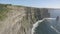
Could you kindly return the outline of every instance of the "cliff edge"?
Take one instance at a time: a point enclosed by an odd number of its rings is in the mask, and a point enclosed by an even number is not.
[[[0,4],[0,6],[1,8],[0,8],[0,34],[31,34],[31,29],[32,29],[34,23],[37,21],[47,17],[50,17],[50,14],[48,13],[48,9],[45,8],[34,8],[35,7],[15,6],[16,5],[6,4],[6,5]],[[7,16],[5,17],[5,16]],[[1,18],[3,18],[1,19]],[[2,8],[3,8],[3,9]],[[2,10],[1,10],[2,9]],[[6,11],[5,10],[6,10]],[[3,12],[2,12],[3,11]]]

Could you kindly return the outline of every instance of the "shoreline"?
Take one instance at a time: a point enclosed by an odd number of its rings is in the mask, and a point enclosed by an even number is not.
[[[40,23],[44,21],[44,19],[40,20],[33,24],[32,33],[33,34],[34,34],[35,30],[35,29],[38,25]]]
[[[44,19],[40,20],[33,24],[32,32],[30,33],[34,34],[35,30],[35,29],[38,25],[38,24],[42,22],[46,19],[56,19],[54,18],[42,18]]]

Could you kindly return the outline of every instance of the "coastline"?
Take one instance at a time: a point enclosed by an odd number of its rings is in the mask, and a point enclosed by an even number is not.
[[[32,33],[33,34],[34,34],[35,30],[35,29],[38,25],[40,23],[45,20],[43,19],[41,20],[40,20],[33,24]]]
[[[35,30],[35,29],[38,25],[38,24],[42,22],[46,19],[56,19],[54,18],[42,18],[44,19],[40,20],[33,24],[32,32],[30,33],[34,34]]]

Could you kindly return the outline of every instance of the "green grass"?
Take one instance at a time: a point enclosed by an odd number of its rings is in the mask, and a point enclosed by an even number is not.
[[[2,5],[0,5],[0,21],[6,19],[4,18],[8,15],[6,15],[8,11],[6,6]]]

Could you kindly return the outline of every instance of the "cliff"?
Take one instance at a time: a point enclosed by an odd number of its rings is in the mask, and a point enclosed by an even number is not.
[[[31,30],[33,26],[32,26],[37,21],[47,17],[50,17],[50,14],[48,13],[48,9],[45,8],[34,8],[35,7],[15,6],[15,5],[11,5],[11,4],[10,5],[9,4],[3,5],[3,4],[0,4],[0,7],[2,7],[0,8],[0,12],[1,14],[0,14],[0,19],[1,19],[1,17],[3,17],[2,20],[0,20],[0,23],[1,25],[0,25],[0,34],[31,34]],[[3,8],[2,10],[4,10],[3,12],[1,11],[1,8]],[[3,7],[5,7],[4,9]],[[7,12],[5,10],[7,10]],[[2,14],[4,14],[4,16]],[[4,16],[6,16],[5,18]],[[3,5],[3,6],[2,5]],[[6,9],[7,8],[7,9]],[[2,12],[2,13],[1,12]],[[2,15],[2,16],[1,15]]]

